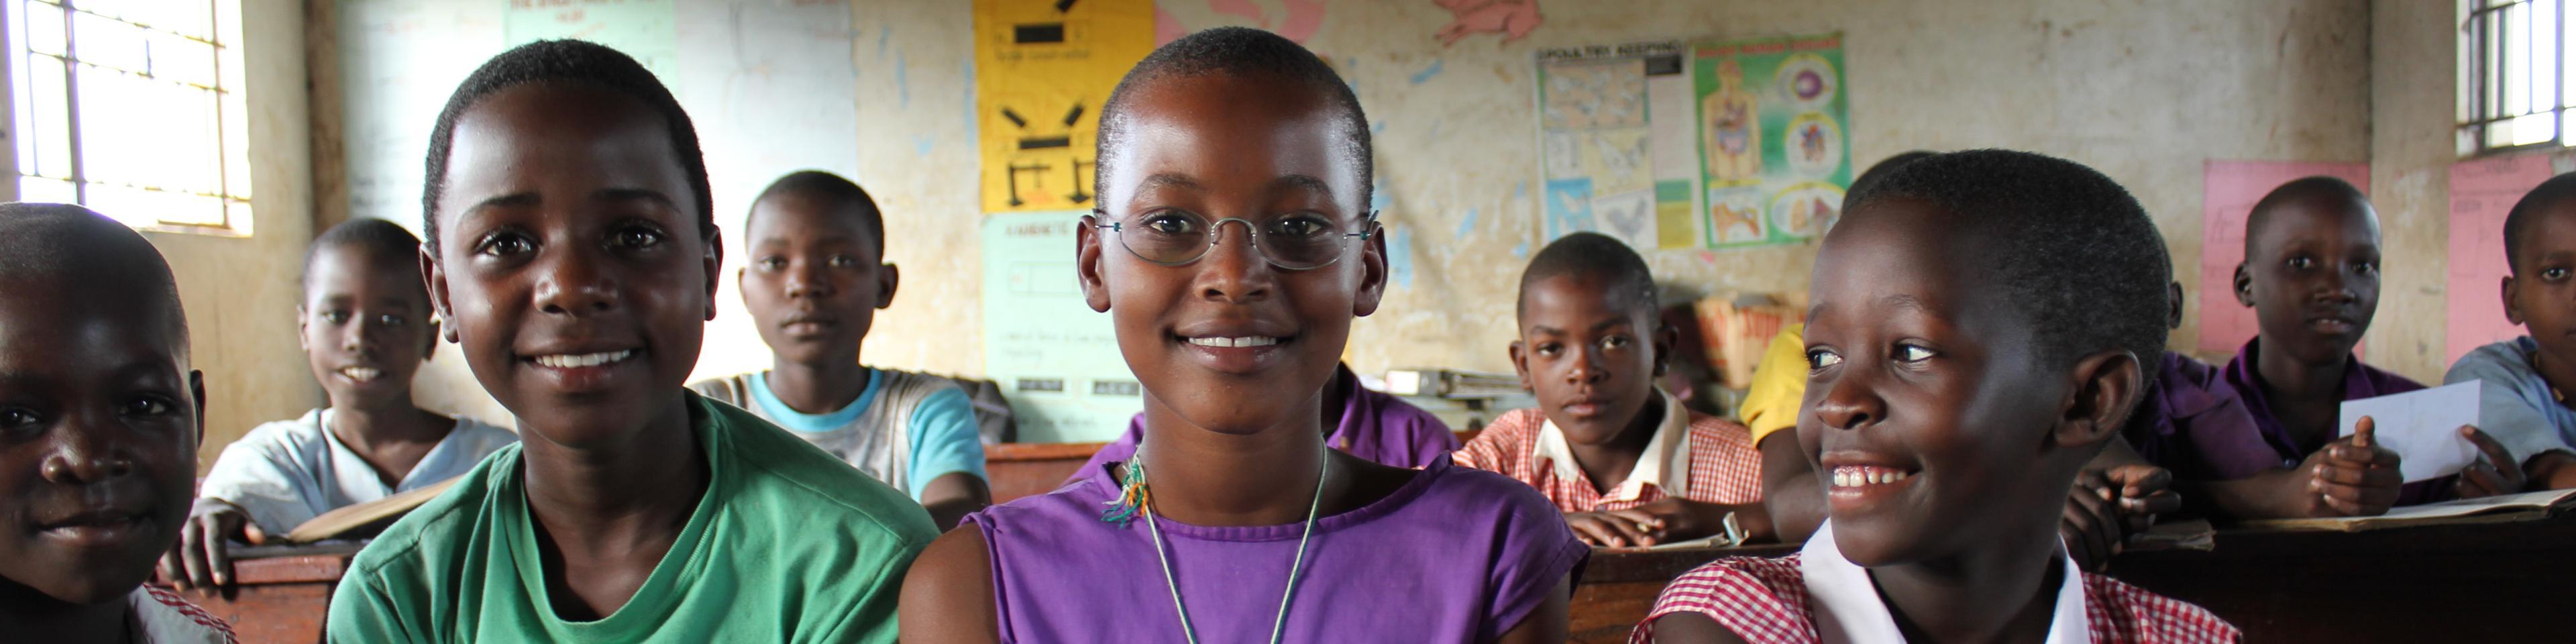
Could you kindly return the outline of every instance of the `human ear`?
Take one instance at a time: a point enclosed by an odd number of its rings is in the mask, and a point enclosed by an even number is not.
[[[425,246],[420,250],[418,262],[425,281],[426,288],[431,298],[432,308],[438,319],[449,320],[454,319],[450,303],[449,292],[445,284],[443,269],[435,256]],[[459,343],[459,338],[454,325],[446,325],[442,335],[449,343]]]
[[[704,275],[704,292],[706,299],[705,320],[712,321],[717,317],[716,301],[721,279],[722,240],[720,231],[710,230],[703,241],[708,247],[702,259],[702,275]]]
[[[878,289],[877,299],[873,304],[874,308],[882,310],[890,307],[899,286],[899,270],[897,266],[891,263],[886,263],[879,266],[877,271]]]
[[[2085,357],[2076,364],[2066,399],[2061,403],[2062,413],[2050,437],[2055,446],[2071,448],[2093,445],[2107,439],[2116,439],[2126,420],[2141,401],[2144,380],[2141,361],[2126,350],[2111,350]]]
[[[2233,290],[2237,300],[2242,306],[2249,307],[2256,306],[2253,297],[2251,276],[2246,264],[2240,262],[2235,269],[2233,277]]]
[[[1107,312],[1111,305],[1103,273],[1101,241],[1097,233],[1098,219],[1092,215],[1086,215],[1080,218],[1077,228],[1077,275],[1087,306],[1098,312]]]
[[[1655,376],[1662,376],[1668,372],[1672,358],[1677,351],[1680,340],[1679,329],[1671,325],[1658,322],[1652,337],[1654,352]]]
[[[1366,229],[1370,234],[1362,246],[1362,274],[1359,289],[1355,294],[1353,315],[1363,317],[1372,314],[1381,304],[1388,278],[1387,250],[1383,228],[1372,216],[1366,220]]]
[[[1509,356],[1524,391],[1533,389],[1533,383],[1527,363],[1526,348],[1524,341],[1516,339],[1508,344]]]
[[[299,349],[309,353],[311,349],[310,343],[307,337],[309,321],[309,312],[305,306],[299,304],[296,308],[296,324]]]
[[[2522,315],[2516,302],[2517,290],[2517,282],[2511,274],[2501,278],[2500,293],[2506,317],[2508,321],[2516,325],[2525,324]]]
[[[440,319],[435,315],[426,321],[427,331],[423,339],[421,360],[425,363],[432,359],[435,353],[436,339],[442,325]]]
[[[205,426],[205,413],[206,397],[203,380],[203,375],[201,371],[192,369],[189,373],[189,385],[194,411],[194,425],[196,432],[195,445],[201,448],[206,437]]]

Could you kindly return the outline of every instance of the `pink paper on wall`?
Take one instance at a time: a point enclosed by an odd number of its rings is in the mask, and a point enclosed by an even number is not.
[[[2513,205],[2528,191],[2554,174],[2547,154],[2519,154],[2461,161],[2451,166],[2449,178],[2449,232],[2447,252],[2445,364],[2457,361],[2462,355],[2482,345],[2523,335],[2522,328],[2506,319],[2500,295],[2500,282],[2510,271],[2503,243],[2503,224]]]
[[[2272,190],[2294,179],[2323,175],[2344,179],[2367,193],[2370,167],[2365,163],[2339,163],[2209,160],[2204,163],[2203,236],[2201,259],[2201,276],[2197,291],[2200,303],[2197,353],[2205,355],[2231,355],[2260,332],[2253,308],[2240,304],[2234,295],[2233,278],[2236,268],[2243,261],[2245,221],[2253,206]]]

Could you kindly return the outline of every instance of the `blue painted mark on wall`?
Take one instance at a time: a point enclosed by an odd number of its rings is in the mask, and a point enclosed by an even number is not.
[[[880,25],[880,32],[876,43],[877,55],[881,58],[887,54],[891,32],[891,25]]]
[[[1397,285],[1408,288],[1412,287],[1414,270],[1409,230],[1402,227],[1394,227],[1389,230],[1387,243],[1390,279]]]
[[[908,62],[904,54],[898,52],[896,56],[896,80],[898,87],[899,107],[908,108],[910,99],[908,79]]]
[[[1526,240],[1515,246],[1510,253],[1516,258],[1527,258],[1529,250],[1529,244]]]
[[[965,140],[971,142],[980,141],[980,128],[976,112],[976,72],[974,60],[971,54],[964,58],[962,66],[962,77],[966,80],[961,83],[962,91],[961,111]]]
[[[1444,60],[1436,57],[1431,65],[1412,74],[1409,78],[1410,83],[1416,85],[1424,83],[1441,74],[1444,68]]]
[[[1382,178],[1377,178],[1372,184],[1371,210],[1378,211],[1382,215],[1392,205],[1392,193],[1386,187]]]
[[[1470,208],[1458,226],[1455,235],[1456,239],[1463,240],[1472,233],[1481,213],[1475,208]]]
[[[935,141],[931,136],[915,134],[913,138],[916,156],[927,157],[935,147]]]
[[[1528,182],[1524,179],[1516,183],[1514,190],[1513,197],[1516,200],[1526,198],[1528,186]]]
[[[1371,124],[1370,129],[1372,136],[1378,135],[1383,133],[1387,127],[1388,123],[1384,120],[1378,120]]]

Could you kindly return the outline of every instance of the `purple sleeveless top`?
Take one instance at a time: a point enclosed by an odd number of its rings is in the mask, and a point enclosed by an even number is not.
[[[1388,497],[1367,506],[1316,520],[1297,594],[1289,607],[1281,642],[1486,642],[1517,625],[1564,579],[1577,573],[1589,554],[1553,507],[1532,488],[1497,474],[1456,466],[1445,460],[1433,463]],[[1116,488],[1104,467],[1051,493],[986,508],[965,519],[983,531],[994,575],[999,633],[1003,642],[1184,642],[1184,635],[1144,520],[1121,527],[1098,519]],[[1183,599],[1201,642],[1267,642],[1304,524],[1208,528],[1165,520],[1159,522]]]

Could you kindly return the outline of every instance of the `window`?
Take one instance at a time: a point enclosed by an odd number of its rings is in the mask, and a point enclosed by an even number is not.
[[[243,84],[238,0],[0,0],[5,5],[10,101],[14,130],[16,195],[19,200],[79,203],[139,227],[248,235],[251,219],[246,114],[240,90]]]
[[[2563,44],[2567,0],[2463,0],[2460,41],[2457,149],[2462,157],[2507,149],[2576,146],[2576,138],[2568,135],[2575,119],[2576,96],[2564,91],[2576,78],[2565,61],[2570,53]]]

